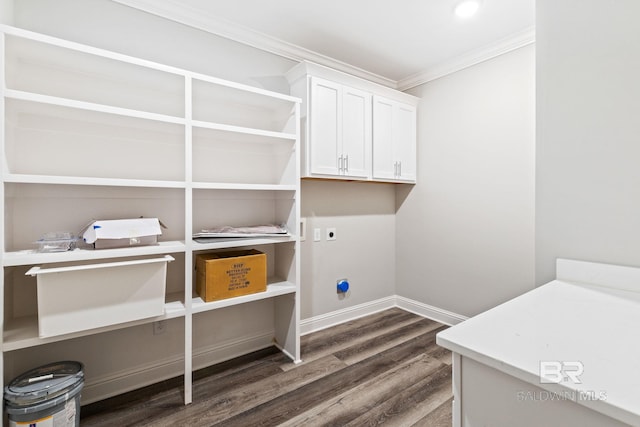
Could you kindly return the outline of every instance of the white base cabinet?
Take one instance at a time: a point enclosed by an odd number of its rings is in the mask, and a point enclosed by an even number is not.
[[[302,99],[302,177],[315,178],[412,183],[416,183],[416,113],[418,98],[359,78],[308,62],[303,62],[286,73],[291,86],[291,93]]]
[[[10,27],[2,27],[0,45],[4,65],[0,73],[2,84],[0,144],[0,196],[4,201],[0,216],[0,234],[3,238],[0,259],[4,272],[0,277],[0,308],[4,323],[0,369],[7,384],[7,354],[71,339],[95,341],[94,334],[120,329],[123,335],[130,327],[170,319],[183,319],[184,403],[192,402],[191,376],[196,342],[194,323],[207,332],[207,339],[225,324],[207,324],[207,314],[225,308],[225,316],[238,317],[228,311],[256,301],[265,301],[265,307],[273,310],[272,325],[264,325],[262,331],[272,331],[272,341],[295,362],[300,362],[299,325],[299,240],[297,235],[300,213],[299,117],[301,100],[296,98]],[[99,322],[100,326],[41,338],[38,329],[36,279],[24,273],[34,266],[72,268],[86,264],[144,260],[169,254],[176,260],[168,264],[162,314],[126,322]],[[195,294],[194,259],[197,253],[233,248],[255,248],[267,253],[267,292],[207,303]],[[101,250],[79,249],[55,253],[36,253],[33,242],[48,231],[77,231],[93,219],[159,217],[166,227],[157,245]],[[286,224],[291,234],[282,237],[194,241],[191,236],[202,229],[225,225],[242,226],[269,223]],[[61,303],[74,295],[58,298]],[[130,280],[128,274],[117,280]],[[64,309],[55,314],[64,317]]]
[[[541,426],[558,427],[628,427],[635,424],[627,424],[583,405],[579,403],[580,399],[596,398],[592,392],[584,393],[581,398],[580,393],[567,391],[551,392],[540,387],[534,383],[524,381],[457,353],[453,353],[453,377],[458,379],[454,385],[454,400],[452,410],[452,427],[512,426],[525,427],[537,427]]]
[[[633,328],[640,320],[640,268],[558,258],[556,262],[556,279],[438,333],[435,342],[453,352],[453,394],[452,419],[454,427],[503,426],[534,427],[540,426],[563,427],[640,426],[640,402],[637,398],[640,371],[637,367],[640,356],[640,346]]]

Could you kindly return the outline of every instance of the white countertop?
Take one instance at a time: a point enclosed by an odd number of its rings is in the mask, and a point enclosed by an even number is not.
[[[576,402],[620,421],[634,425],[640,425],[640,269],[564,260],[558,260],[558,279],[461,323],[438,334],[436,343],[457,353],[551,392],[581,396]],[[577,384],[568,378],[559,383],[540,383],[540,361],[581,362],[584,369]],[[598,396],[593,401],[584,396]]]

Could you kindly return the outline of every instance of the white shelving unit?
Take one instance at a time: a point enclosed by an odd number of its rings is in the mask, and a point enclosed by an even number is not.
[[[3,182],[0,191],[4,203],[0,215],[0,235],[5,236],[0,254],[4,273],[0,278],[3,336],[0,368],[4,377],[4,355],[8,352],[166,319],[184,318],[184,403],[192,401],[193,320],[200,313],[266,299],[274,301],[274,341],[295,363],[300,361],[299,330],[299,241],[298,237],[300,181],[299,147],[300,99],[46,36],[3,25],[0,45],[5,66],[0,70],[2,84],[0,176]],[[143,258],[163,254],[176,254],[176,262],[170,263],[163,316],[39,339],[34,279],[23,274],[32,265]],[[194,253],[240,247],[256,248],[268,254],[268,291],[205,304],[194,292]],[[58,253],[37,253],[32,242],[48,231],[77,231],[91,219],[127,218],[140,216],[160,218],[167,226],[157,246],[96,250],[79,249]],[[251,225],[266,223],[286,223],[292,236],[249,239],[220,239],[203,243],[190,239],[194,231],[218,225]]]

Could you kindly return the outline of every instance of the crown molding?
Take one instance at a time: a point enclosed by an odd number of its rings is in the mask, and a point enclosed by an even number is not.
[[[111,0],[118,3],[232,40],[265,51],[299,62],[308,61],[356,76],[397,90],[404,91],[488,60],[535,42],[535,27],[531,27],[520,32],[513,34],[481,48],[474,50],[412,76],[396,81],[313,51],[220,18],[184,4],[178,0]]]
[[[535,43],[535,27],[531,27],[519,32],[511,35],[478,49],[469,52],[425,71],[398,81],[396,87],[398,90],[405,91],[412,88],[456,72],[504,54],[522,47]]]
[[[369,80],[388,87],[396,88],[396,81],[365,70],[327,56],[284,41],[206,13],[199,9],[188,6],[177,0],[112,0],[112,1],[192,27],[262,50],[296,61],[310,61]]]

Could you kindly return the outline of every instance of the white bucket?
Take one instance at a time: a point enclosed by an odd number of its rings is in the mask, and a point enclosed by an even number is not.
[[[15,378],[4,390],[5,408],[9,418],[9,427],[31,426],[36,427],[78,427],[80,423],[80,394],[84,384],[83,363],[70,361],[49,364],[29,371]]]

